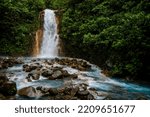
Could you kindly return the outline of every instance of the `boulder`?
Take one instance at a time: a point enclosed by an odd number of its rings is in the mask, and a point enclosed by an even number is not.
[[[56,71],[52,74],[52,78],[56,79],[63,78],[63,74],[62,71],[58,70]]]
[[[72,96],[70,95],[65,95],[64,97],[63,95],[63,100],[71,100],[72,98]]]
[[[23,71],[27,72],[31,72],[32,70],[30,66],[26,64],[24,65],[23,66]]]
[[[35,80],[38,80],[40,78],[40,74],[36,73],[29,73],[27,77],[27,78]]]
[[[70,76],[70,75],[66,70],[62,70],[63,76],[66,77]]]
[[[27,76],[26,78],[28,82],[32,82],[31,78]]]
[[[72,87],[71,94],[72,97],[76,95],[76,94],[79,90],[79,87],[77,86],[73,88]]]
[[[79,85],[79,91],[83,91],[87,90],[87,87],[88,85],[84,83],[83,83]]]
[[[0,69],[8,69],[6,68],[11,67],[16,64],[21,64],[22,62],[22,61],[15,58],[0,58]]]
[[[36,90],[42,90],[42,86],[38,86],[37,88],[36,86]]]
[[[6,82],[1,86],[0,91],[1,93],[7,96],[12,96],[16,94],[17,92],[17,90],[16,83],[12,81],[8,81]]]
[[[41,73],[42,76],[44,77],[48,77],[52,75],[53,74],[53,70],[43,69]]]
[[[34,74],[32,77],[33,80],[39,80],[40,76],[39,74]]]
[[[87,90],[85,91],[79,91],[76,93],[80,96],[87,96],[89,93]]]
[[[65,86],[64,93],[66,95],[70,95],[72,90],[72,87],[68,87],[70,86],[66,87]]]
[[[27,72],[31,72],[31,71],[36,69],[40,67],[38,64],[33,64],[27,65],[29,64],[24,64],[23,67],[23,71]]]
[[[79,99],[83,100],[87,100],[88,99],[89,91],[85,90],[86,91],[78,91],[76,95]]]
[[[87,100],[94,100],[94,96],[91,94],[90,93],[87,97]]]
[[[58,88],[50,88],[48,91],[51,96],[55,96],[59,93],[57,89]]]
[[[42,95],[50,94],[49,93],[49,88],[43,87],[42,87],[40,91],[41,91]]]
[[[28,87],[24,87],[26,88],[21,89],[18,91],[18,95],[30,97],[36,97],[37,96],[36,89],[34,87],[30,86]]]
[[[72,79],[77,79],[78,77],[78,75],[76,74],[72,74],[68,77]]]

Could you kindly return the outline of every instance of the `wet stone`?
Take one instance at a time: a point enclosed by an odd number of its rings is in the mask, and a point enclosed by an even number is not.
[[[53,74],[53,70],[43,69],[41,75],[44,77],[48,77],[52,75]]]
[[[78,91],[76,95],[79,99],[83,100],[87,100],[88,98],[89,93],[86,89],[86,91]]]
[[[36,91],[37,90],[33,87],[30,86],[28,87],[23,88],[18,91],[18,95],[30,97],[36,97],[37,96]]]
[[[27,82],[31,82],[33,80],[39,80],[40,76],[40,75],[37,71],[35,72],[36,71],[29,73],[27,77],[25,78],[29,81]]]
[[[72,88],[70,87],[65,87],[64,94],[66,95],[70,95],[72,90]]]
[[[87,91],[78,91],[77,94],[81,96],[87,96],[89,93],[89,91],[85,90]]]
[[[94,96],[91,94],[90,93],[87,97],[87,100],[94,100]]]
[[[6,82],[1,86],[0,90],[2,93],[3,94],[7,96],[11,96],[16,94],[17,90],[16,83],[12,81],[8,81]]]
[[[42,87],[41,91],[44,95],[45,94],[49,93],[49,88]]]
[[[36,90],[42,90],[42,86],[38,86],[40,87],[36,87]]]
[[[49,94],[52,96],[56,96],[58,94],[58,90],[56,88],[52,88],[48,90]]]
[[[66,95],[62,98],[65,100],[71,100],[72,98],[72,96],[70,95]]]
[[[58,70],[56,71],[52,74],[52,76],[55,80],[56,79],[63,78],[63,73],[61,71]]]
[[[75,96],[78,91],[79,91],[79,87],[74,87],[76,88],[72,88],[71,92],[71,96]]]

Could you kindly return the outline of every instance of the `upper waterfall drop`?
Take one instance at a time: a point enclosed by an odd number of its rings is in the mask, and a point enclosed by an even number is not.
[[[57,26],[56,19],[54,11],[49,9],[45,9],[44,12],[44,22],[43,29],[44,27],[43,32],[43,37],[41,46],[40,51],[40,57],[54,57],[58,56],[58,45],[59,35],[57,33]]]

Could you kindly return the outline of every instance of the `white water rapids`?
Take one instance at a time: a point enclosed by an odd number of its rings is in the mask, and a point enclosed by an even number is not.
[[[46,58],[50,57],[54,57],[58,56],[58,48],[57,50],[58,41],[59,37],[58,39],[57,29],[57,25],[54,11],[52,10],[47,9],[45,10],[44,11],[44,25],[43,40],[41,45],[40,56],[41,57],[46,57]]]

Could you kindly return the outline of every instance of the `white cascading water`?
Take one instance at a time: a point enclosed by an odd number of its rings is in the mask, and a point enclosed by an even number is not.
[[[58,40],[59,38],[57,32],[57,25],[54,11],[49,9],[45,9],[47,10],[44,10],[44,25],[43,40],[41,45],[40,56],[41,57],[54,57],[58,56],[58,49],[57,44],[58,46]]]

